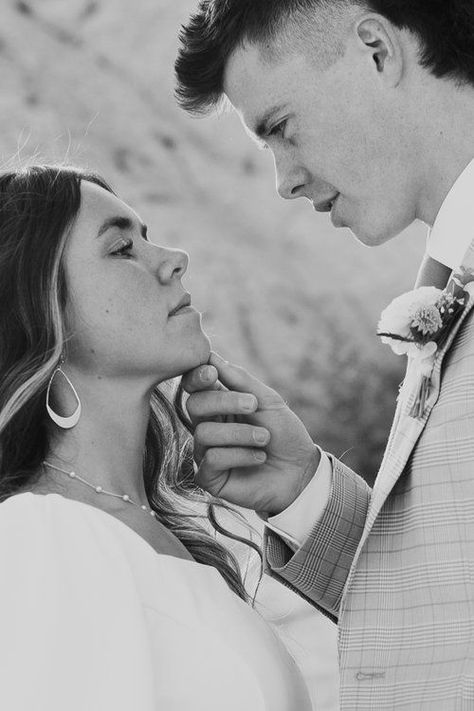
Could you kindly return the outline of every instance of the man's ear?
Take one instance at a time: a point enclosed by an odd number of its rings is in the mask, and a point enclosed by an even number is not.
[[[404,67],[404,53],[400,33],[389,21],[382,17],[372,15],[363,17],[358,23],[356,27],[359,45],[368,56],[374,67],[381,77],[392,86],[398,85],[402,76]]]

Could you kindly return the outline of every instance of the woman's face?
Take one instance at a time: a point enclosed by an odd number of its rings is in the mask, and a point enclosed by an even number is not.
[[[88,181],[81,183],[81,206],[68,239],[64,257],[64,266],[69,297],[66,320],[71,337],[67,347],[67,363],[84,373],[105,377],[138,378],[148,380],[153,384],[177,376],[208,360],[210,347],[201,325],[201,315],[189,305],[189,298],[182,284],[182,278],[187,268],[188,258],[184,252],[159,247],[148,241],[145,227],[135,212],[111,193]]]

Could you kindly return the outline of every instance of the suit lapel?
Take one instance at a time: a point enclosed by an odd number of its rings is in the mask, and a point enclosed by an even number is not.
[[[368,513],[365,530],[361,541],[362,545],[370,530],[387,497],[403,471],[416,444],[425,427],[434,406],[438,399],[441,385],[441,371],[443,360],[465,319],[474,306],[474,283],[470,282],[465,288],[469,295],[469,300],[463,312],[451,329],[448,337],[442,348],[438,351],[434,365],[431,381],[431,390],[423,417],[418,419],[410,417],[409,413],[414,400],[415,392],[411,395],[407,402],[399,402],[395,415],[394,422],[383,461],[374,486]],[[474,270],[474,239],[467,251],[460,268],[451,273],[447,286],[448,290],[453,283],[454,278],[462,269]],[[435,275],[437,283],[446,275],[446,267],[433,271],[433,265],[425,260],[424,267],[428,267],[428,272],[431,276]],[[423,283],[419,277],[417,283],[420,287]],[[419,274],[423,275],[423,269]]]

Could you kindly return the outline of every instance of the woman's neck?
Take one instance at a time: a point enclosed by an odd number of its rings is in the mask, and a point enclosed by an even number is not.
[[[104,380],[93,380],[81,379],[81,385],[77,388],[82,404],[82,413],[78,424],[70,430],[57,430],[53,438],[48,460],[69,471],[74,471],[90,483],[118,494],[127,494],[135,501],[141,504],[147,503],[143,479],[143,459],[146,436],[150,414],[150,391],[143,390],[137,397],[136,383],[125,384]],[[49,470],[46,475],[49,479],[53,477],[64,481],[66,475]],[[80,486],[80,482],[75,482],[74,487]]]

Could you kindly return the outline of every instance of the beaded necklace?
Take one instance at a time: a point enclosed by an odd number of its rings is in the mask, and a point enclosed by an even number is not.
[[[106,495],[118,498],[127,503],[134,505],[155,518],[156,516],[156,512],[150,508],[144,505],[142,505],[132,500],[128,494],[117,494],[106,490],[101,486],[97,486],[89,482],[77,474],[73,471],[68,471],[57,466],[45,460],[43,464],[48,467],[66,475],[71,479],[79,481],[93,490],[99,495]]]

